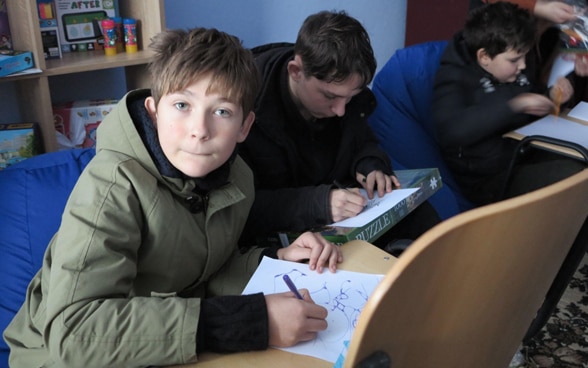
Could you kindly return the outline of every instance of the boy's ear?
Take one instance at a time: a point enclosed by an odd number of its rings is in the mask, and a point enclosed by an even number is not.
[[[481,48],[477,50],[476,55],[478,63],[482,66],[486,66],[490,63],[492,59],[488,54],[484,48]]]
[[[299,55],[295,55],[294,59],[289,62],[288,63],[287,67],[289,76],[293,79],[293,80],[298,81],[303,77],[303,68],[302,61]]]
[[[150,116],[155,126],[157,123],[157,111],[154,98],[150,96],[145,99],[145,100],[144,104],[146,109]]]
[[[253,111],[250,111],[246,118],[244,120],[239,133],[237,140],[238,144],[244,141],[248,135],[251,128],[253,124],[255,119],[255,115]]]

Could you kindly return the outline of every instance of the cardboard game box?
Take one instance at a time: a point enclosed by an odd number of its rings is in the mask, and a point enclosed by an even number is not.
[[[80,147],[86,148],[95,146],[96,138],[96,129],[105,116],[112,110],[118,101],[115,99],[101,99],[99,100],[83,100],[59,104],[55,104],[53,108],[54,122],[59,148],[64,149]]]
[[[327,239],[336,244],[342,244],[352,240],[358,239],[373,242],[381,236],[418,206],[425,201],[442,187],[442,180],[439,172],[437,168],[425,168],[421,169],[396,170],[395,173],[400,182],[403,189],[412,188],[418,188],[418,190],[388,209],[379,216],[368,223],[360,227],[349,227],[327,226],[320,229],[311,230],[319,232]],[[280,232],[273,236],[258,239],[260,244],[265,245],[277,245],[286,246],[298,237],[301,233],[291,232]]]
[[[10,124],[0,124],[0,170],[38,154],[42,153],[42,146],[38,126],[36,123],[14,123]]]
[[[0,54],[0,77],[1,77],[18,72],[34,67],[34,61],[32,53],[28,51],[13,51],[11,55]]]
[[[103,39],[100,21],[107,18],[118,16],[117,0],[90,0],[86,1],[64,0],[55,0],[55,7],[58,24],[61,48],[62,52],[89,51],[103,49]]]

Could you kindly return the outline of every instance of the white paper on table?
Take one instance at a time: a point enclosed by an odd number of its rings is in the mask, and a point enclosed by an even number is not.
[[[327,270],[320,274],[315,271],[311,271],[306,264],[272,259],[264,257],[244,290],[242,294],[250,294],[260,292],[268,294],[290,291],[282,278],[287,273],[298,289],[308,289],[314,302],[328,309],[328,328],[324,331],[319,332],[317,338],[311,341],[300,343],[292,347],[280,349],[294,353],[316,357],[334,363],[340,354],[345,341],[350,340],[359,316],[368,298],[379,283],[383,279],[383,275],[369,274],[342,270],[332,273]]]
[[[377,193],[374,194],[374,198],[368,201],[366,208],[356,216],[334,223],[328,226],[355,227],[362,227],[386,212],[418,190],[418,188],[410,188],[408,189],[396,189],[391,192],[387,193],[382,197],[378,197]],[[367,192],[363,189],[359,190],[363,196],[367,198]]]
[[[588,126],[568,120],[564,118],[552,115],[548,115],[530,124],[516,130],[514,131],[526,136],[535,135],[542,135],[580,144],[584,147],[588,147]]]
[[[567,116],[581,120],[586,121],[588,121],[588,103],[583,101],[581,101],[572,109],[570,111],[567,115]]]

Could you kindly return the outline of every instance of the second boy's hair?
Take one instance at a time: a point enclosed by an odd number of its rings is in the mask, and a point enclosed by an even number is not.
[[[480,7],[473,10],[467,16],[463,32],[463,37],[468,48],[471,53],[475,54],[478,50],[483,48],[491,58],[510,49],[520,52],[527,52],[532,46],[535,40],[535,35],[536,25],[534,17],[526,10],[514,4],[506,2],[498,2]]]
[[[244,117],[253,109],[254,103],[260,84],[260,78],[250,50],[244,48],[238,38],[215,29],[195,28],[190,30],[166,30],[156,35],[151,41],[150,48],[154,50],[155,54],[149,64],[152,84],[152,95],[157,105],[162,96],[179,91],[201,78],[211,75],[211,82],[208,91],[222,94],[232,102],[242,106]]]
[[[376,70],[376,62],[371,45],[369,35],[359,21],[347,15],[344,11],[336,12],[323,11],[307,17],[298,33],[295,45],[295,54],[300,56],[302,60],[304,76],[313,77],[326,82],[342,82],[351,75],[357,73],[361,78],[365,87],[370,83]]]

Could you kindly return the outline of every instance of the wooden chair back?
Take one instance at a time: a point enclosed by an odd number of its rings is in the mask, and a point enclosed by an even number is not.
[[[347,353],[344,367],[357,367],[374,353],[379,351],[388,355],[392,367],[507,367],[518,348],[580,228],[588,216],[588,169],[571,177],[549,186],[518,197],[465,212],[443,222],[420,237],[402,254],[369,299],[359,319]]]

